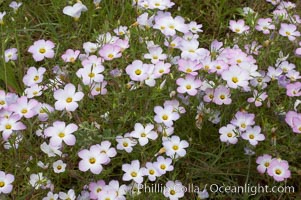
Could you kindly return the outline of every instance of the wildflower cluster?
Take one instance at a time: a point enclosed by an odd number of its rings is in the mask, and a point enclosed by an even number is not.
[[[0,129],[3,152],[0,156],[4,161],[0,168],[0,193],[18,199],[21,191],[31,191],[30,198],[37,193],[42,200],[61,199],[72,200],[76,199],[123,200],[142,195],[138,187],[144,183],[163,183],[165,190],[161,191],[160,197],[175,200],[185,197],[184,185],[189,182],[187,176],[192,174],[191,181],[204,181],[194,176],[189,167],[198,169],[200,163],[212,162],[204,168],[210,169],[220,162],[225,166],[222,157],[231,157],[231,149],[245,159],[240,147],[244,147],[249,160],[247,180],[257,162],[257,173],[269,175],[265,179],[268,183],[287,181],[294,178],[294,173],[300,174],[296,166],[300,166],[295,158],[287,157],[287,140],[294,145],[301,132],[301,114],[298,109],[301,93],[300,59],[301,53],[300,31],[301,20],[295,9],[297,4],[287,1],[277,0],[262,2],[274,10],[265,17],[246,6],[236,19],[230,19],[227,25],[227,37],[219,37],[209,40],[204,35],[207,28],[200,23],[170,11],[178,6],[170,0],[133,0],[129,7],[138,15],[129,22],[105,29],[96,30],[73,44],[62,45],[63,41],[42,34],[23,49],[15,40],[3,40],[2,61],[5,75],[0,77]],[[109,3],[95,0],[88,3],[79,1],[60,7],[59,15],[75,27],[92,26],[92,18]],[[203,153],[202,140],[210,142],[221,147],[221,153]],[[25,70],[18,78],[18,73],[11,75],[21,81],[8,81],[7,69],[18,69],[25,60]],[[25,3],[12,1],[8,6],[14,10],[8,16],[17,16]],[[206,190],[194,191],[189,198],[209,198]],[[0,13],[1,34],[9,19],[5,17],[6,11]],[[16,156],[16,166],[9,165],[8,156]],[[82,23],[90,12],[90,25]],[[25,176],[19,173],[21,167],[27,170]],[[207,160],[199,157],[215,155]],[[256,160],[251,158],[254,154],[259,155]]]

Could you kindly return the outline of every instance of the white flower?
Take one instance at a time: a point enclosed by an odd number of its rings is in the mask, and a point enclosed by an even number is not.
[[[53,168],[55,173],[61,173],[65,171],[66,165],[62,160],[59,160],[53,163]]]
[[[87,11],[88,10],[86,6],[84,4],[80,3],[77,3],[72,6],[68,6],[64,7],[63,12],[65,14],[72,17],[76,20],[78,20],[80,18],[81,14],[81,12]]]

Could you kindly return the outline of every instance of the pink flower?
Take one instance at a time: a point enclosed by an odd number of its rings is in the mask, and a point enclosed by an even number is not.
[[[297,133],[301,133],[301,114],[298,113],[294,111],[290,111],[288,112],[287,112],[285,120],[288,125],[293,129],[293,132]]]
[[[242,87],[247,87],[248,85],[248,80],[252,79],[251,78],[249,74],[246,70],[244,70],[237,66],[232,66],[227,70],[222,73],[222,77],[226,82],[227,80],[227,85],[231,88],[238,88],[239,86]]]
[[[12,48],[5,50],[4,54],[5,56],[5,62],[9,62],[11,60],[17,60],[18,55],[17,52],[18,50],[15,48]]]
[[[148,179],[151,181],[155,181],[157,177],[160,177],[161,175],[161,174],[157,169],[153,163],[149,162],[148,161],[145,165],[145,167],[141,168],[143,175],[144,176],[148,176]]]
[[[99,148],[99,152],[105,156],[109,157],[108,158],[108,161],[105,163],[103,164],[107,164],[109,163],[111,159],[109,158],[112,158],[116,156],[117,152],[115,148],[111,147],[111,142],[109,141],[102,141],[101,144],[99,144],[95,145]]]
[[[111,44],[107,44],[103,46],[99,51],[99,55],[105,60],[113,60],[114,58],[118,58],[122,56],[121,52],[121,48],[119,46]]]
[[[136,81],[144,81],[148,76],[147,71],[148,73],[148,65],[144,64],[143,62],[139,60],[136,60],[131,63],[133,64],[128,65],[126,68],[126,73],[130,76],[131,80]]]
[[[296,83],[288,84],[286,87],[287,92],[286,90],[287,97],[288,96],[292,97],[297,96],[301,96],[301,90],[300,92],[301,86],[301,82],[294,82]]]
[[[158,135],[154,130],[153,132],[154,126],[153,124],[146,124],[145,128],[142,124],[138,123],[136,123],[133,131],[130,133],[132,137],[137,138],[141,146],[145,146],[149,141],[149,139],[153,140],[157,139]]]
[[[266,92],[262,92],[260,93],[256,90],[254,90],[253,93],[253,97],[248,98],[247,101],[250,103],[255,102],[255,106],[258,107],[262,106],[262,103],[268,96]]]
[[[35,41],[33,45],[29,47],[28,52],[32,53],[35,61],[42,61],[45,57],[48,58],[53,58],[54,56],[54,52],[53,47],[54,49],[55,45],[52,41],[48,40],[47,41],[43,40],[37,40],[39,41]]]
[[[54,97],[57,101],[55,103],[55,109],[60,111],[65,109],[68,111],[74,111],[77,109],[78,105],[77,101],[80,101],[84,96],[85,95],[81,92],[76,92],[75,86],[73,84],[69,83],[70,84],[65,85],[64,89],[59,89],[54,92]]]
[[[169,181],[167,182],[164,190],[163,189],[163,193],[165,197],[170,199],[171,200],[177,200],[183,197],[184,197],[185,192],[186,191],[184,190],[188,188],[185,188],[180,181],[176,180],[177,181]]]
[[[13,132],[13,131],[17,131],[26,129],[26,126],[21,122],[18,121],[21,119],[21,116],[17,114],[13,114],[15,115],[12,115],[7,118],[0,118],[0,131],[2,132],[2,136],[4,141],[7,141],[10,136]]]
[[[101,94],[101,95],[105,95],[107,93],[106,84],[107,86],[107,81],[104,81],[100,83],[93,83],[91,89],[91,95],[94,96]]]
[[[291,173],[289,169],[288,170],[289,166],[287,161],[274,158],[270,163],[270,165],[267,170],[268,175],[272,176],[273,177],[275,181],[280,182],[285,180],[286,179],[291,177]]]
[[[168,14],[160,14],[162,15],[157,15],[155,18],[155,25],[152,27],[161,31],[164,35],[169,36],[174,36],[176,33],[176,31],[181,31],[179,32],[185,33],[189,30],[185,22],[184,18],[178,16],[174,18]]]
[[[261,18],[260,18],[257,23],[256,30],[261,31],[265,34],[270,34],[270,29],[275,29],[275,25],[271,24],[272,20],[271,18],[265,18],[267,19]]]
[[[74,63],[79,55],[80,53],[80,51],[79,50],[75,50],[75,51],[71,49],[68,49],[61,57],[64,61],[65,62],[69,62]]]
[[[219,105],[225,104],[226,105],[232,104],[231,103],[232,101],[230,97],[231,95],[230,89],[224,86],[221,85],[217,87],[214,91],[214,95],[213,102]]]
[[[141,167],[140,169],[140,164],[139,160],[134,160],[130,162],[132,163],[130,164],[124,164],[122,165],[122,169],[125,173],[122,178],[122,180],[127,181],[133,180],[134,181],[139,184],[143,182],[143,171]]]
[[[36,110],[35,109],[39,104],[39,102],[33,99],[30,99],[28,102],[28,98],[25,96],[21,96],[17,101],[16,103],[9,106],[8,109],[10,111],[14,112],[14,113],[26,118],[31,118],[37,114]]]
[[[1,193],[8,194],[12,191],[13,188],[12,183],[13,181],[14,183],[15,177],[14,179],[14,175],[10,174],[5,174],[5,172],[1,171],[0,172],[0,195]]]
[[[82,159],[79,163],[79,170],[85,172],[89,170],[94,174],[100,174],[103,169],[102,164],[103,164],[107,163],[109,159],[107,155],[103,154],[100,153],[98,146],[94,145],[92,145],[89,150],[85,149],[78,152],[78,156]]]
[[[153,64],[155,64],[166,59],[167,57],[167,55],[162,53],[164,52],[163,51],[161,47],[150,47],[152,48],[148,48],[149,52],[150,53],[145,54],[144,57],[146,59],[150,59]]]
[[[75,136],[72,133],[76,132],[78,130],[78,126],[75,124],[69,124],[66,126],[65,122],[59,121],[55,121],[53,124],[53,126],[51,126],[45,129],[44,132],[45,136],[50,137],[50,145],[55,146],[61,146],[62,142],[65,142],[67,145],[72,146],[75,144],[76,140]]]
[[[82,68],[79,69],[76,73],[77,76],[82,79],[84,85],[89,85],[95,82],[99,83],[103,81],[104,77],[101,73],[104,71],[104,67],[101,65],[97,65],[93,66],[92,64],[90,65],[86,65]]]
[[[186,149],[189,145],[189,144],[186,140],[182,140],[182,142],[179,137],[175,135],[168,139],[163,141],[162,144],[164,147],[166,151],[166,155],[172,158],[184,157],[186,154],[186,152],[185,147]]]
[[[106,185],[104,181],[102,180],[100,180],[96,182],[91,182],[89,185],[90,195],[90,199],[98,199],[99,195],[99,193],[103,190]]]
[[[130,133],[127,133],[123,136],[116,136],[116,140],[118,143],[116,148],[119,150],[124,150],[128,153],[132,152],[133,150],[133,145],[134,147],[137,143],[137,141],[136,140],[131,138],[130,135]]]
[[[232,144],[236,144],[238,141],[236,131],[235,125],[234,127],[232,124],[228,124],[227,126],[224,126],[219,129],[219,133],[222,135],[220,135],[220,139],[223,143],[224,142]]]
[[[235,114],[235,118],[231,120],[231,124],[232,124],[238,127],[240,131],[245,131],[249,126],[250,128],[250,126],[255,124],[254,117],[255,119],[255,115],[254,114],[250,114],[246,112],[240,112],[240,111]]]
[[[271,156],[267,154],[262,155],[264,156],[260,156],[256,159],[256,163],[259,164],[257,167],[258,172],[262,174],[264,174],[270,165],[270,163],[272,160],[272,156]]]
[[[178,86],[177,90],[178,92],[184,94],[182,93],[187,93],[192,96],[195,96],[197,94],[197,90],[202,84],[201,80],[198,79],[194,76],[188,74],[188,75],[185,76],[185,78],[178,78],[176,82]]]
[[[233,20],[230,20],[230,27],[229,27],[232,31],[236,33],[241,34],[248,30],[249,30],[249,26],[247,26],[245,25],[245,21],[241,19],[237,21]]]
[[[23,82],[26,86],[30,86],[29,87],[42,82],[43,80],[43,76],[46,71],[47,70],[43,67],[41,67],[37,69],[35,67],[31,67],[27,70],[27,74],[23,77]]]
[[[156,167],[159,172],[159,173],[164,174],[168,171],[173,171],[174,169],[173,165],[172,164],[172,159],[170,158],[164,158],[163,156],[159,156],[158,158],[157,156],[157,161],[153,163],[155,167]]]
[[[297,28],[296,25],[292,24],[281,23],[281,27],[279,31],[279,34],[285,37],[289,37],[287,38],[291,41],[295,41],[293,40],[297,39],[295,38],[300,36],[300,32],[296,30],[298,29]]]
[[[179,67],[178,70],[191,75],[195,76],[199,73],[197,71],[201,69],[202,67],[203,66],[196,61],[192,61],[188,59],[189,60],[182,59],[178,60],[178,62]]]
[[[154,120],[158,123],[162,123],[168,127],[171,127],[173,125],[173,121],[176,121],[180,117],[178,113],[173,111],[173,106],[169,105],[167,106],[164,107],[164,108],[160,106],[155,106],[154,111],[156,114],[154,118]]]
[[[261,128],[258,126],[256,126],[252,128],[250,127],[249,126],[246,130],[246,132],[244,132],[241,136],[243,139],[248,140],[251,145],[256,146],[258,143],[258,141],[262,141],[266,138],[265,137],[264,135],[259,132],[261,132]]]

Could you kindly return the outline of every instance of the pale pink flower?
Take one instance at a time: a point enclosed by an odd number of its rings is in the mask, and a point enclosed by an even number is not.
[[[122,56],[121,51],[121,47],[120,47],[116,45],[111,44],[107,44],[103,46],[99,51],[99,55],[105,60],[113,60],[114,58],[118,58]]]
[[[272,156],[267,154],[263,154],[265,155],[259,156],[256,160],[257,165],[258,163],[257,169],[259,173],[264,174],[270,165],[270,163],[272,160]]]
[[[275,29],[275,25],[271,24],[272,20],[271,18],[260,18],[257,23],[256,30],[261,31],[265,34],[270,34],[270,30],[271,30]]]
[[[179,137],[174,135],[169,139],[163,141],[162,144],[164,147],[166,151],[166,155],[172,158],[184,157],[186,154],[186,152],[185,147],[186,149],[189,145],[189,143],[185,140],[180,140],[180,138]]]
[[[234,20],[230,20],[230,27],[229,27],[232,31],[236,33],[241,34],[249,30],[249,26],[247,26],[245,25],[245,21],[241,19],[237,21]]]
[[[65,109],[68,111],[74,111],[78,108],[78,104],[77,102],[81,100],[84,96],[84,93],[80,92],[76,92],[76,89],[74,85],[70,83],[66,85],[65,85],[64,89],[59,89],[54,92],[54,97],[57,101],[55,103],[55,109],[60,111]]]
[[[198,91],[197,90],[202,84],[201,80],[197,78],[194,76],[188,74],[188,75],[185,76],[185,78],[178,78],[176,82],[178,86],[177,91],[182,94],[184,93],[188,93],[189,95],[194,96],[196,95]]]
[[[174,112],[173,106],[169,105],[168,106],[164,106],[164,108],[160,106],[155,106],[154,111],[156,114],[154,118],[154,120],[158,123],[162,123],[168,127],[171,127],[173,125],[173,121],[176,121],[180,117],[178,113],[176,112]]]
[[[53,47],[54,49],[55,45],[52,41],[48,40],[47,41],[43,40],[37,40],[39,41],[35,41],[33,45],[29,47],[28,52],[30,52],[32,54],[35,61],[42,61],[45,57],[48,58],[53,58],[54,56],[54,52]]]
[[[288,162],[284,160],[274,158],[270,163],[270,165],[267,170],[268,175],[272,176],[273,177],[275,181],[280,182],[285,180],[286,179],[291,177],[291,171],[290,173]]]
[[[154,126],[153,124],[146,124],[145,128],[141,123],[136,123],[133,131],[130,133],[133,138],[137,138],[141,146],[145,146],[149,141],[149,139],[153,140],[157,139],[158,135],[154,130],[153,132]]]
[[[19,51],[15,48],[11,48],[6,50],[5,50],[4,54],[5,60],[5,62],[8,62],[12,60],[12,61],[17,60],[18,54],[17,52]]]
[[[213,102],[219,105],[226,104],[224,105],[228,105],[231,104],[232,100],[230,97],[231,97],[231,94],[230,89],[224,86],[221,85],[217,87],[214,91],[213,98]]]
[[[26,118],[31,118],[37,114],[35,107],[38,106],[39,102],[33,99],[27,100],[29,99],[25,96],[21,96],[17,101],[16,103],[9,106],[8,109],[10,111],[14,112],[14,113]]]
[[[131,80],[136,81],[142,81],[146,80],[148,76],[147,71],[148,73],[148,65],[144,64],[143,62],[139,60],[136,60],[131,63],[133,64],[128,65],[126,68],[126,73],[130,76]]]
[[[79,163],[79,170],[85,172],[89,170],[94,174],[100,174],[103,169],[102,164],[108,163],[109,158],[108,157],[106,154],[101,154],[99,151],[99,150],[98,146],[94,145],[92,146],[91,146],[89,150],[85,149],[78,152],[78,156],[82,159]]]
[[[2,193],[7,194],[11,193],[11,192],[13,188],[12,182],[13,183],[15,179],[14,175],[10,174],[6,174],[5,172],[1,171],[0,172],[0,194]]]
[[[279,31],[279,34],[285,37],[289,37],[287,38],[291,41],[295,41],[293,40],[297,39],[295,38],[300,36],[300,32],[298,31],[297,30],[297,26],[293,24],[291,24],[281,23],[281,27]]]
[[[43,67],[41,67],[37,69],[34,67],[30,67],[27,71],[26,75],[23,78],[23,82],[26,86],[30,86],[29,87],[42,82],[43,80],[43,76],[46,71],[47,70]]]
[[[132,163],[130,164],[124,164],[122,165],[122,169],[125,173],[122,178],[122,180],[127,181],[133,180],[134,181],[139,184],[143,182],[143,171],[141,167],[140,169],[140,164],[139,160],[134,160],[130,162]]]
[[[80,53],[80,51],[78,50],[68,49],[61,57],[64,61],[65,62],[69,62],[74,63],[78,57]]]
[[[4,141],[7,141],[8,139],[14,131],[17,131],[26,129],[26,126],[21,122],[18,121],[21,119],[21,116],[17,114],[13,114],[15,115],[12,115],[7,118],[1,118],[0,123],[0,131],[2,132],[2,136]]]
[[[232,144],[236,144],[238,142],[238,138],[236,137],[238,137],[236,133],[236,127],[231,124],[226,125],[228,126],[224,126],[219,129],[219,133],[222,135],[220,135],[220,139],[223,143],[224,142]]]
[[[262,133],[261,135],[261,128],[258,126],[254,126],[253,128],[249,127],[246,130],[242,135],[241,133],[241,137],[246,140],[248,140],[251,145],[256,146],[258,143],[258,141],[262,141],[266,138],[265,137]]]
[[[76,132],[78,130],[78,126],[75,124],[71,123],[66,126],[66,123],[61,121],[55,121],[53,124],[53,126],[47,127],[44,131],[44,135],[48,137],[52,137],[50,139],[50,145],[55,146],[61,146],[62,142],[66,143],[67,145],[72,146],[75,144],[76,140],[75,136],[72,133]]]

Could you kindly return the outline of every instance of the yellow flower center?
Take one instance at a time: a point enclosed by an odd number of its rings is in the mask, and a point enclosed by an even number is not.
[[[176,151],[180,148],[176,145],[175,145],[171,148]]]
[[[191,53],[195,53],[195,50],[191,49],[188,51]]]
[[[95,77],[95,74],[91,72],[92,73],[90,73],[87,75],[91,78]]]
[[[191,85],[186,85],[186,89],[189,90],[191,89]]]
[[[266,168],[269,167],[270,163],[269,162],[265,162],[264,165]]]
[[[110,59],[114,58],[114,55],[113,54],[109,54],[108,56]]]
[[[167,120],[168,118],[168,116],[166,114],[162,116],[163,121],[164,120]]]
[[[152,175],[154,175],[155,171],[151,169],[150,171],[149,169],[149,174]]]
[[[163,171],[164,170],[166,169],[166,166],[163,164],[161,164],[160,167]]]
[[[128,147],[128,143],[127,142],[123,142],[123,146],[126,147]]]
[[[237,59],[236,61],[237,63],[241,63],[243,61],[241,59]]]
[[[161,69],[160,68],[159,73],[163,73],[164,71],[165,70]]]
[[[163,30],[166,28],[163,26],[161,26],[160,29]]]
[[[131,172],[131,176],[133,177],[137,177],[137,173],[135,172]]]
[[[0,187],[4,187],[5,185],[6,184],[2,181],[0,181]]]
[[[9,124],[8,124],[4,127],[9,130],[13,127]]]
[[[285,32],[288,37],[289,35],[290,37],[291,33],[287,31]]]
[[[142,74],[141,73],[141,71],[142,70],[139,69],[135,70],[135,74],[138,75]]]
[[[62,168],[61,164],[60,166],[59,164],[57,167],[58,170],[61,170]]]
[[[39,92],[35,91],[34,90],[33,95],[37,95],[38,93]]]
[[[169,27],[170,29],[174,29],[176,28],[172,25],[170,25]]]
[[[89,159],[89,162],[92,164],[94,164],[96,161],[97,160],[93,157]]]
[[[67,103],[71,103],[73,99],[70,97],[69,96],[66,100]]]
[[[238,78],[237,77],[233,77],[232,80],[233,83],[237,83],[238,82]]]
[[[39,76],[37,74],[34,78],[34,81],[38,81],[39,80]]]
[[[220,99],[224,100],[225,99],[225,95],[220,95]]]
[[[22,109],[21,112],[23,114],[25,114],[29,111],[26,109]]]
[[[249,137],[250,139],[254,139],[255,138],[253,134],[250,134]]]
[[[61,132],[57,135],[61,138],[64,138],[65,137],[65,133]]]
[[[155,3],[155,6],[158,7],[160,6],[160,3]]]
[[[221,67],[219,64],[217,67],[216,65],[216,69],[219,69],[217,70],[221,69]]]
[[[72,57],[68,60],[70,60],[70,62],[74,63],[75,62],[75,58],[73,57]]]
[[[44,48],[40,48],[39,51],[39,53],[44,54],[46,51],[46,49]]]
[[[278,176],[279,175],[283,172],[279,169],[276,169],[275,172]]]
[[[239,33],[237,32],[240,32],[240,30],[241,29],[237,28],[236,27],[235,32]]]
[[[158,56],[154,55],[156,56],[153,56],[153,59],[158,59]]]
[[[102,191],[102,190],[103,189],[99,188],[95,191],[98,193]]]
[[[141,137],[146,137],[146,134],[145,133],[141,133]]]
[[[175,195],[176,194],[175,190],[170,190],[170,194],[173,195]]]
[[[242,128],[246,128],[246,124],[244,123],[242,123],[241,126]]]
[[[2,99],[0,102],[0,105],[4,105],[5,103],[4,99],[3,101]]]
[[[193,71],[189,68],[187,68],[186,71],[188,73],[192,72]]]
[[[227,133],[227,137],[229,137],[229,138],[233,136],[233,134],[231,133]]]
[[[100,86],[99,88],[98,86],[95,90],[98,92],[102,91],[101,90]]]
[[[214,97],[213,93],[212,95],[211,93],[209,96],[210,99],[213,99]]]
[[[210,68],[208,65],[205,65],[204,68],[207,72]]]

